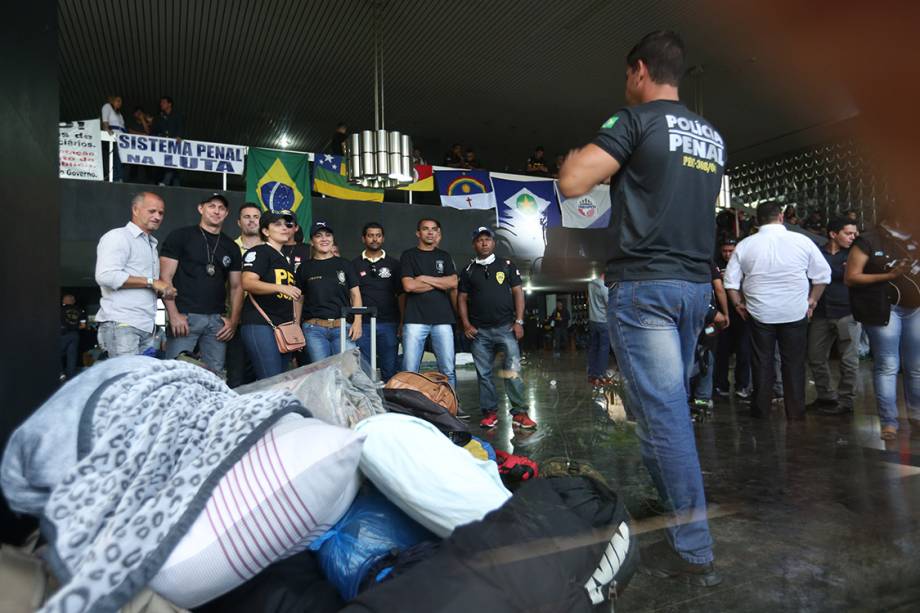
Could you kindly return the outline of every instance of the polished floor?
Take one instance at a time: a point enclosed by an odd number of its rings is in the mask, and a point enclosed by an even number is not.
[[[716,564],[725,581],[715,588],[700,588],[638,574],[614,607],[620,611],[920,611],[920,431],[912,434],[903,411],[899,439],[886,443],[880,440],[869,364],[863,362],[856,415],[831,417],[809,414],[805,423],[787,424],[778,403],[768,419],[754,420],[747,415],[748,405],[735,399],[717,401],[711,419],[694,425],[709,504],[710,525],[716,544]],[[586,382],[584,354],[569,353],[554,359],[551,353],[526,354],[524,375],[532,416],[540,425],[534,433],[514,433],[505,408],[500,408],[501,425],[482,435],[499,448],[529,456],[538,462],[560,456],[592,463],[622,495],[636,520],[634,527],[643,545],[663,537],[662,518],[651,511],[655,492],[641,462],[632,424],[614,424],[594,399]],[[458,386],[464,410],[475,412],[477,395],[475,372],[468,368],[460,369]],[[814,398],[814,386],[809,384],[808,401]]]

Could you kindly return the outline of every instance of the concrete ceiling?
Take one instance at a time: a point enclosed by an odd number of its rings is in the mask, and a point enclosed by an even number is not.
[[[730,161],[755,158],[767,151],[804,145],[816,130],[857,113],[844,92],[832,86],[802,83],[770,63],[770,49],[754,48],[726,28],[726,20],[701,20],[709,13],[698,3],[637,0],[494,1],[390,0],[381,4],[386,126],[412,135],[430,161],[437,162],[452,141],[474,147],[489,169],[518,171],[535,144],[544,145],[550,158],[590,139],[599,124],[623,104],[623,57],[645,32],[662,28],[678,29],[687,41],[690,64],[702,68],[702,76],[685,78],[681,95],[719,127],[729,144]],[[346,121],[352,130],[373,127],[373,41],[375,4],[368,0],[115,0],[101,1],[63,0],[59,3],[61,120],[95,117],[109,92],[123,95],[127,112],[138,104],[153,112],[161,95],[170,95],[185,118],[187,138],[276,148],[284,135],[294,150],[318,151],[326,145],[337,122]]]

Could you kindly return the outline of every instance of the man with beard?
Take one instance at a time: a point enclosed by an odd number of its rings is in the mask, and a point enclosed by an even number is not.
[[[387,254],[383,248],[384,240],[384,227],[376,222],[366,223],[362,231],[362,240],[365,247],[360,256],[354,259],[352,263],[358,276],[361,296],[364,306],[377,308],[376,341],[378,362],[382,380],[385,382],[397,372],[397,361],[398,338],[405,306],[405,295],[402,291],[400,261]],[[370,322],[364,321],[362,335],[358,342],[364,360],[370,362]]]

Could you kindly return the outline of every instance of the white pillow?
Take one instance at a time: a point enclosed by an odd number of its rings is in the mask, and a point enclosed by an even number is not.
[[[358,466],[364,436],[351,430],[326,424],[318,420],[291,414],[283,417],[237,462],[219,482],[202,512],[150,583],[150,588],[182,608],[197,607],[240,585],[277,560],[301,551],[335,524],[352,504],[361,480]]]
[[[390,413],[370,417],[358,423],[353,429],[366,436],[360,462],[361,471],[396,505],[408,515],[440,537],[448,537],[457,526],[482,519],[487,513],[501,506],[511,495],[502,484],[495,462],[478,460],[464,449],[455,445],[431,423],[408,415]]]

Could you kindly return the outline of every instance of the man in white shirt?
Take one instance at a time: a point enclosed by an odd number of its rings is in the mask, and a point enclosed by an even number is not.
[[[111,135],[116,137],[118,132],[125,132],[125,124],[123,116],[121,112],[122,104],[122,98],[119,96],[109,96],[106,101],[101,110],[101,127]],[[110,154],[112,157],[112,175],[111,180],[114,182],[122,182],[122,165],[119,157],[117,153],[117,146],[115,142],[104,142],[104,152],[107,161]],[[108,169],[108,164],[106,160],[105,168]]]
[[[764,417],[772,403],[772,388],[775,377],[773,357],[775,345],[779,344],[786,416],[791,420],[803,420],[805,411],[805,360],[807,353],[807,324],[824,289],[831,279],[831,270],[817,246],[806,236],[788,231],[783,224],[782,206],[774,202],[764,202],[757,206],[758,233],[739,242],[727,266],[724,279],[726,290],[738,313],[749,322],[752,350],[753,398],[751,413],[753,417]]]
[[[99,343],[111,357],[142,354],[153,347],[157,297],[172,298],[177,294],[175,288],[159,279],[159,265],[156,239],[150,234],[161,226],[165,211],[164,201],[158,195],[143,191],[132,199],[132,219],[125,226],[108,231],[98,242],[95,279],[101,290],[100,308],[96,315]]]

